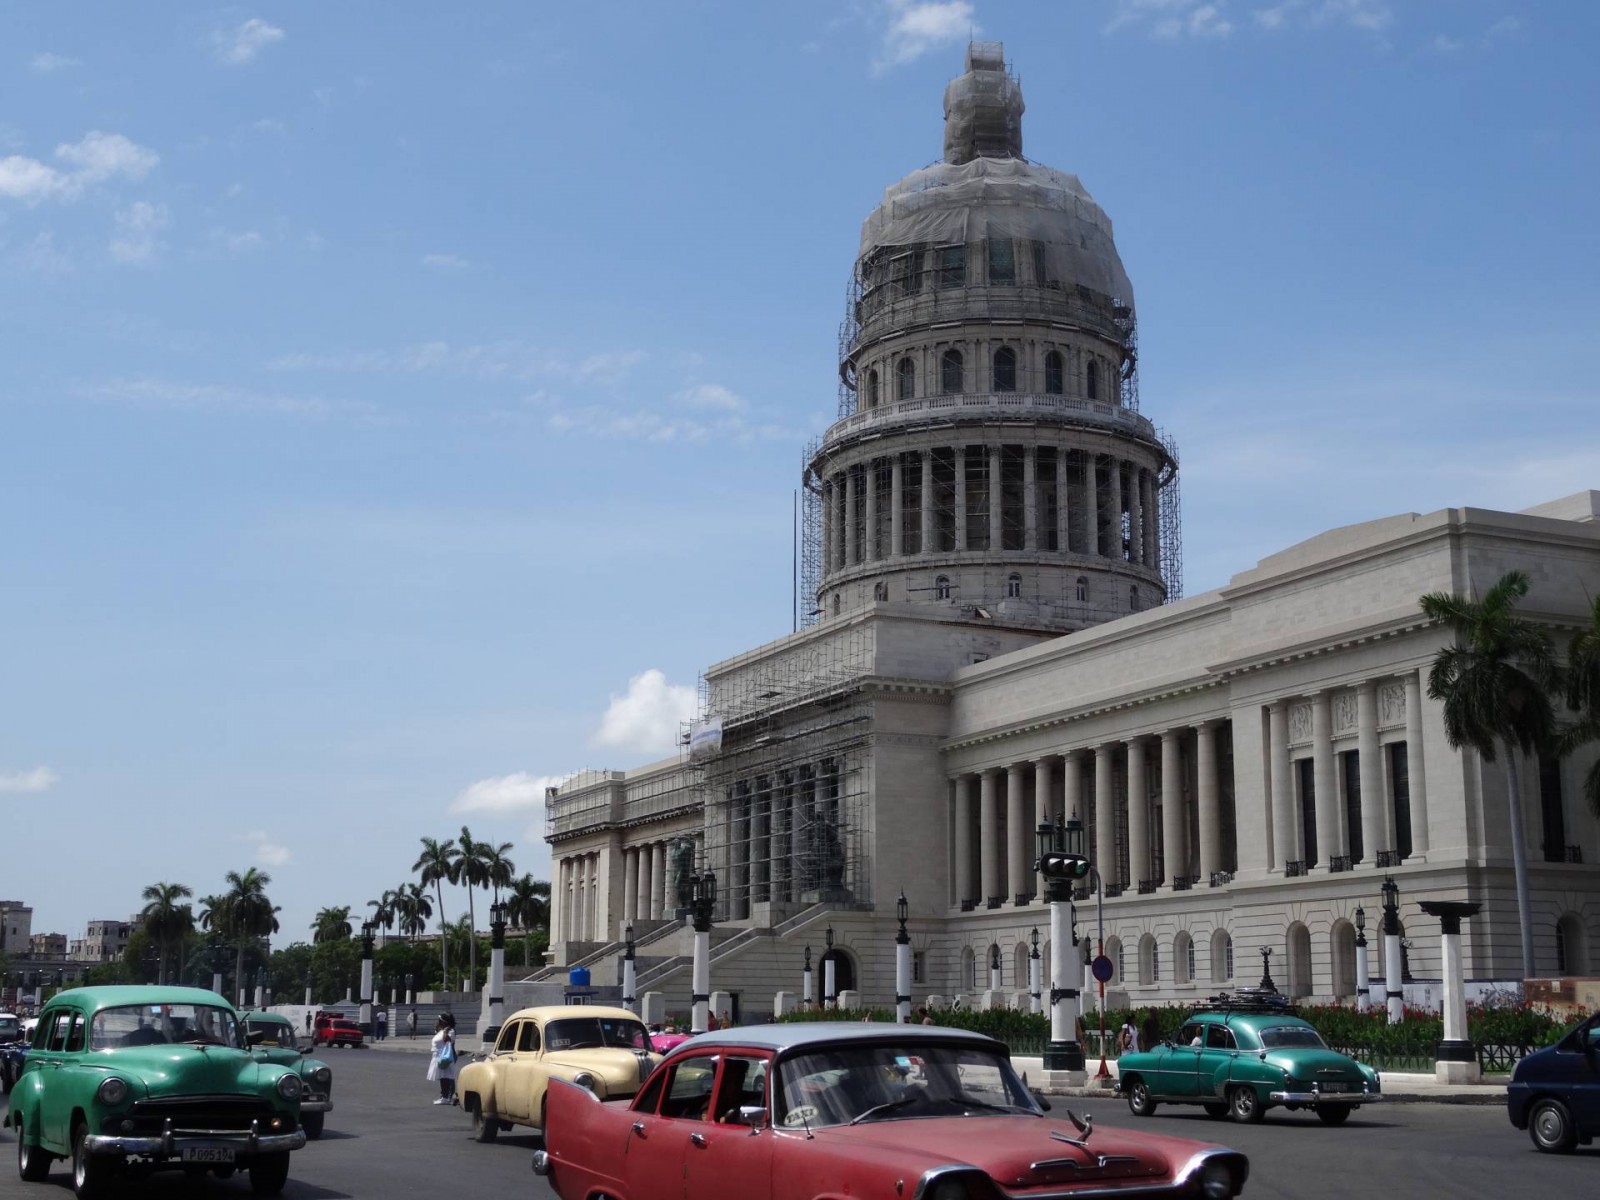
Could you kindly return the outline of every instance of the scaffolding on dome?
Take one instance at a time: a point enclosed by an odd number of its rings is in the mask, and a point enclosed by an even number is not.
[[[712,669],[700,679],[701,718],[720,717],[722,738],[719,750],[689,763],[705,807],[703,869],[715,870],[718,881],[717,920],[780,918],[809,904],[868,904],[872,900],[870,766],[866,750],[872,726],[872,701],[861,688],[873,662],[873,632],[867,624],[853,622],[832,631],[806,634]]]

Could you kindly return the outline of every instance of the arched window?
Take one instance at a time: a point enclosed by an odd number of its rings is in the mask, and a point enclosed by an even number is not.
[[[935,581],[935,589],[936,599],[941,600],[949,600],[951,597],[951,585],[948,576],[939,575]]]
[[[1002,347],[995,351],[993,358],[993,391],[998,392],[1015,392],[1017,385],[1017,363],[1015,350],[1010,347]]]
[[[1098,399],[1099,385],[1099,369],[1097,361],[1090,359],[1086,367],[1086,395],[1090,400]]]
[[[1129,594],[1129,605],[1131,613],[1140,611],[1140,599],[1138,585],[1130,585]]]
[[[1233,975],[1233,958],[1231,937],[1225,929],[1216,929],[1211,937],[1211,983],[1218,983],[1231,979]]]
[[[1288,981],[1287,994],[1292,999],[1310,995],[1312,988],[1311,942],[1309,930],[1301,921],[1290,925],[1287,934],[1287,972]]]
[[[1107,986],[1120,985],[1125,977],[1124,965],[1125,967],[1123,942],[1119,938],[1113,937],[1106,940],[1105,952],[1113,965],[1113,978],[1107,982]]]
[[[1088,581],[1086,577],[1081,576],[1077,578],[1075,586],[1075,597],[1078,602],[1087,602],[1088,598]]]
[[[879,373],[875,368],[868,370],[866,384],[866,400],[868,409],[877,407],[880,401]]]
[[[1568,912],[1559,919],[1556,930],[1557,974],[1563,976],[1586,976],[1589,972],[1589,956],[1583,920],[1577,913]]]
[[[1013,970],[1014,988],[1020,991],[1029,990],[1031,986],[1029,965],[1030,961],[1030,945],[1024,940],[1019,939],[1015,944],[1013,952]]]
[[[1064,369],[1063,356],[1057,351],[1052,350],[1046,355],[1044,363],[1045,389],[1046,394],[1059,395],[1064,394]]]
[[[908,356],[900,358],[896,367],[896,398],[901,401],[913,399],[915,395],[915,386],[916,368],[913,360]]]
[[[835,593],[832,598],[832,609],[833,615],[838,616],[841,610],[841,598],[839,594]]]
[[[1332,971],[1332,993],[1337,997],[1354,997],[1357,991],[1356,970],[1356,937],[1354,928],[1349,921],[1341,919],[1334,922],[1330,932],[1330,959]]]
[[[888,599],[888,584],[884,581],[877,581],[874,586],[874,600],[880,602],[886,602]]]
[[[1181,984],[1193,983],[1194,975],[1194,952],[1192,939],[1186,931],[1181,931],[1175,936],[1173,957],[1174,971],[1174,982]]]
[[[976,959],[973,949],[969,946],[962,949],[961,986],[964,991],[978,991],[976,980]]]
[[[1022,578],[1020,574],[1013,573],[1008,576],[1007,585],[1007,592],[1008,598],[1016,599],[1021,597],[1022,593]]]
[[[941,358],[941,393],[948,395],[961,393],[964,389],[964,366],[963,357],[960,351],[953,348],[945,351]]]
[[[1159,967],[1158,948],[1153,936],[1147,933],[1142,936],[1139,943],[1139,982],[1144,985],[1151,985],[1159,982],[1160,978]]]

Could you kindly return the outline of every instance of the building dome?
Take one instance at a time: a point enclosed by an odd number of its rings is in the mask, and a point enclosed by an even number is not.
[[[1075,176],[1029,162],[1021,156],[1023,99],[998,43],[973,43],[963,73],[945,93],[945,158],[894,183],[864,223],[840,337],[840,419],[807,451],[804,601],[821,620],[871,604],[931,606],[1020,626],[1067,632],[1161,603],[1178,594],[1176,453],[1139,410],[1134,292],[1115,247],[1110,220]]]

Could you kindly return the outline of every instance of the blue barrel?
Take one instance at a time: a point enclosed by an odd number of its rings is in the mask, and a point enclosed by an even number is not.
[[[591,973],[587,967],[578,966],[569,969],[569,986],[575,988],[589,988],[591,981]]]

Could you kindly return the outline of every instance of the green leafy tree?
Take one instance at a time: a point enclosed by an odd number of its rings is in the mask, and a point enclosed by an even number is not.
[[[1559,734],[1556,744],[1557,752],[1565,756],[1588,744],[1600,743],[1600,596],[1593,600],[1587,625],[1572,637],[1568,649],[1568,665],[1565,690],[1567,704],[1576,714],[1576,720]],[[1586,773],[1583,787],[1584,795],[1591,813],[1600,818],[1600,756]]]
[[[311,924],[314,943],[337,940],[349,939],[353,932],[350,920],[351,906],[325,907],[318,911]]]
[[[513,843],[505,842],[497,846],[489,843],[480,843],[487,884],[493,890],[492,903],[499,903],[501,890],[510,887],[515,875],[515,864],[509,856]]]
[[[372,909],[371,924],[385,931],[394,928],[397,916],[396,903],[399,896],[394,890],[384,890],[377,899],[368,901],[368,907]]]
[[[236,947],[236,959],[234,985],[236,993],[244,989],[244,964],[247,947],[259,954],[259,942],[279,930],[278,908],[272,905],[265,889],[271,882],[271,876],[252,867],[243,873],[231,871],[224,876],[228,886],[223,907],[225,912],[228,932]]]
[[[402,884],[395,894],[395,911],[400,930],[403,935],[413,938],[425,932],[428,920],[433,916],[433,905],[423,886],[415,881]]]
[[[190,905],[178,902],[194,895],[187,885],[159,882],[143,888],[141,898],[146,902],[140,914],[143,927],[156,941],[158,948],[158,983],[167,984],[167,957],[170,944],[175,940],[179,941],[194,928],[194,915]]]
[[[1508,571],[1479,599],[1435,591],[1419,598],[1423,614],[1451,631],[1455,641],[1437,652],[1428,677],[1428,696],[1442,703],[1446,736],[1453,748],[1472,748],[1487,766],[1503,751],[1507,781],[1511,840],[1522,949],[1523,978],[1534,977],[1533,951],[1519,757],[1550,745],[1555,724],[1550,694],[1558,682],[1551,642],[1546,632],[1515,613],[1516,604],[1528,594],[1529,580],[1524,571]]]
[[[535,935],[541,931],[545,935],[538,949],[543,950],[548,944],[551,885],[549,881],[534,880],[530,874],[525,874],[508,885],[507,914],[511,926],[522,931],[523,967],[529,966],[534,946]]]
[[[419,875],[421,888],[433,886],[436,892],[438,912],[442,934],[448,923],[443,905],[442,886],[444,882],[458,883],[460,874],[460,853],[452,838],[441,842],[424,836],[421,840],[423,850],[411,869]],[[441,976],[448,978],[448,938],[441,936],[440,942],[441,964]]]
[[[473,838],[468,827],[464,824],[461,829],[457,862],[458,882],[464,883],[467,889],[469,902],[468,928],[476,931],[474,898],[476,887],[489,887],[491,869],[490,854],[493,849],[488,843],[478,841]],[[475,937],[468,939],[469,967],[469,976],[475,988],[477,977],[477,944]],[[504,849],[509,850],[511,845],[506,844]]]

